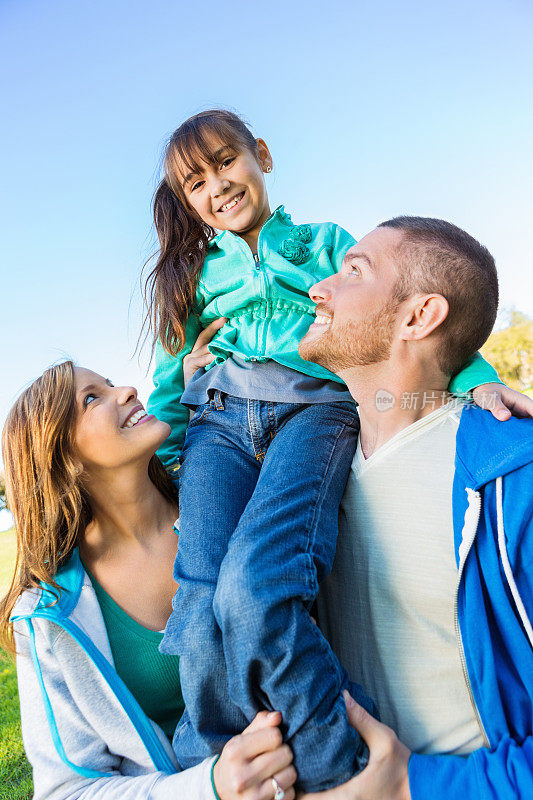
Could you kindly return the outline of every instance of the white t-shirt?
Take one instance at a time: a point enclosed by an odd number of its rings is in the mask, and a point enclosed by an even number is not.
[[[456,436],[461,409],[454,400],[401,431],[366,460],[358,446],[341,507],[339,540],[333,571],[320,590],[319,609],[320,624],[352,680],[358,682],[377,703],[382,721],[394,729],[403,743],[418,753],[469,753],[485,744],[468,693],[455,632],[454,605],[458,577],[453,548],[452,495]]]

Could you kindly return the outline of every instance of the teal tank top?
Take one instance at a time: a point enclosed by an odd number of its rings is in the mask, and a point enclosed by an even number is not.
[[[102,613],[107,632],[116,671],[133,695],[147,716],[159,725],[171,741],[176,727],[184,709],[184,703],[181,691],[179,676],[179,657],[159,653],[159,646],[163,637],[162,633],[145,628],[129,616],[108,594],[84,565],[95,591]]]

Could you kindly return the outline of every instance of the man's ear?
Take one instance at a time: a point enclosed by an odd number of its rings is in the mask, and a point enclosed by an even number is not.
[[[439,294],[432,294],[430,295],[420,295],[410,298],[402,324],[401,333],[401,338],[406,341],[411,341],[420,340],[426,337],[434,331],[437,327],[443,323],[449,312],[449,304],[445,297]]]
[[[267,145],[263,139],[259,138],[256,141],[257,145],[259,162],[263,171],[268,172],[272,171],[273,161],[269,149]]]

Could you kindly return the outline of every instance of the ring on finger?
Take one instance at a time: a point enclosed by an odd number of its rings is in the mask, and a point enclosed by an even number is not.
[[[274,796],[273,800],[284,800],[285,795],[284,791],[275,778],[271,778],[274,790]]]

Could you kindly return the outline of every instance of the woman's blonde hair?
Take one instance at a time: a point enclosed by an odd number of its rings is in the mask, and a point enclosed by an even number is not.
[[[17,540],[17,551],[14,577],[7,594],[0,602],[0,641],[6,649],[13,651],[12,632],[9,620],[14,604],[22,591],[45,582],[56,588],[58,599],[61,590],[55,580],[57,569],[68,560],[92,518],[90,497],[76,474],[73,440],[76,414],[74,362],[67,360],[48,369],[21,394],[10,411],[3,430],[2,446],[8,507],[13,515]],[[176,502],[176,492],[160,461],[155,456],[150,461],[149,474],[152,481],[167,499]]]

